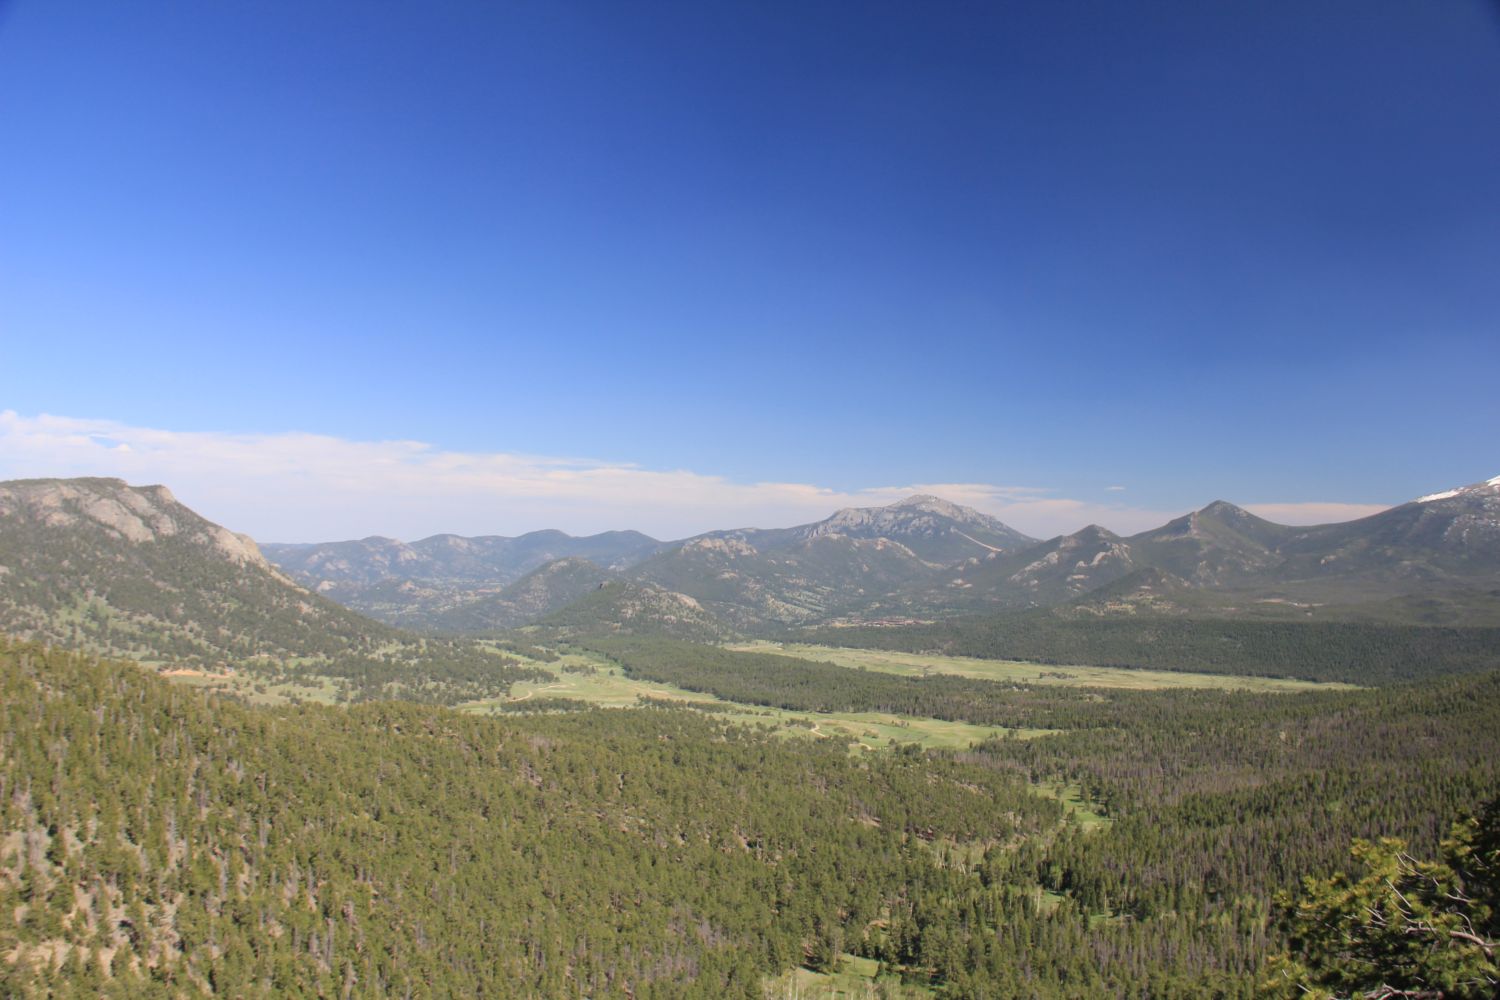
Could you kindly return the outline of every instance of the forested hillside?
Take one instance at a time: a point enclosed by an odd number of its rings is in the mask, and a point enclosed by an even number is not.
[[[191,666],[269,658],[326,657],[377,650],[401,635],[293,584],[263,559],[253,542],[203,518],[176,501],[164,487],[131,487],[117,479],[17,480],[0,487],[0,631],[96,652]]]
[[[700,642],[715,642],[734,635],[733,631],[691,597],[652,585],[623,581],[610,581],[595,589],[586,596],[543,618],[539,624],[543,633],[557,635],[601,635],[664,636]]]
[[[687,710],[591,711],[491,720],[406,704],[255,709],[174,687],[131,666],[14,644],[0,651],[0,952],[4,991],[21,996],[237,995],[759,996],[767,977],[797,965],[832,969],[842,951],[878,959],[891,991],[905,981],[951,997],[1258,996],[1266,957],[1281,945],[1271,896],[1343,865],[1351,836],[1401,835],[1429,853],[1447,825],[1500,783],[1500,679],[1492,674],[1416,688],[1274,696],[1209,691],[1115,692],[994,688],[1020,704],[1028,722],[1072,730],[1039,740],[999,739],[960,753],[849,753],[840,741],[785,741]],[[615,642],[635,669],[682,670],[692,646]],[[1065,787],[1104,818],[1059,801]]]
[[[367,619],[293,583],[263,559],[253,542],[205,519],[175,500],[165,487],[133,487],[114,479],[20,480],[0,484],[0,633],[103,655],[125,657],[198,673],[235,673],[265,684],[289,684],[307,690],[331,686],[331,694],[344,702],[391,698],[446,704],[504,695],[514,681],[538,676],[515,660],[465,640],[421,637]]]

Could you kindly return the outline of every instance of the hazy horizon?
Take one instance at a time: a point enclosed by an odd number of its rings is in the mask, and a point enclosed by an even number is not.
[[[513,454],[448,452],[414,441],[358,442],[311,434],[239,435],[136,428],[113,422],[45,416],[32,418],[0,410],[0,479],[99,476],[120,478],[135,486],[161,484],[204,516],[264,542],[321,542],[381,535],[411,541],[437,534],[510,535],[551,528],[582,536],[612,530],[637,530],[666,541],[719,529],[784,527],[817,521],[846,506],[883,506],[919,493],[929,493],[997,517],[1037,539],[1070,533],[1094,522],[1123,535],[1149,529],[1215,500],[1228,500],[1270,520],[1288,524],[1324,523],[1366,517],[1415,496],[1384,503],[1285,500],[1202,494],[1177,508],[1153,509],[1130,504],[1128,487],[1102,485],[1103,500],[1079,499],[1044,486],[967,483],[917,483],[838,490],[819,484],[784,482],[741,483],[710,473],[688,470],[654,470],[626,463]]]
[[[1500,92],[1500,20],[1486,3],[1165,4],[863,5],[858,16],[802,5],[603,4],[375,6],[318,0],[283,9],[232,3],[188,8],[17,0],[0,6],[0,112],[9,140],[0,165],[0,411],[10,411],[0,475],[92,473],[163,480],[207,513],[267,539],[634,527],[672,536],[725,525],[795,523],[932,483],[1036,536],[1093,522],[1130,532],[1222,497],[1291,520],[1349,517],[1494,472],[1500,362],[1500,145],[1491,96]],[[86,442],[128,442],[134,460]]]

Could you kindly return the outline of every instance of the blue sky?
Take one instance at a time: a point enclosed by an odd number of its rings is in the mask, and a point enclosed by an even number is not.
[[[737,523],[776,524],[911,486],[945,485],[1038,535],[1095,520],[1126,530],[1221,497],[1297,518],[1355,513],[1500,472],[1500,113],[1500,10],[1474,2],[819,4],[322,3],[108,4],[0,0],[0,412],[0,476],[102,473],[165,481],[211,516],[266,540],[638,526],[666,536]],[[552,478],[509,474],[525,469],[586,470],[596,489],[561,494]],[[380,462],[408,467],[398,508]],[[484,468],[462,487],[437,469]]]

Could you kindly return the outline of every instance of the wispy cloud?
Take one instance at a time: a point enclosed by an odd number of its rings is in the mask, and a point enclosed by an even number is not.
[[[974,483],[924,483],[845,490],[794,482],[739,482],[699,471],[646,469],[630,463],[501,452],[448,451],[417,441],[359,441],[308,433],[242,434],[143,428],[108,420],[44,415],[29,417],[0,411],[0,477],[116,476],[134,484],[162,483],[207,517],[266,541],[328,540],[377,534],[412,539],[444,531],[462,534],[510,534],[550,526],[577,534],[631,527],[667,539],[718,528],[785,526],[820,519],[839,507],[883,505],[914,493],[929,493],[994,514],[1018,529],[1042,538],[1075,530],[1092,521],[1123,533],[1151,528],[1184,511],[1150,510],[1064,498],[1045,488]],[[1360,505],[1320,505],[1332,510]]]
[[[1330,502],[1307,502],[1303,503],[1274,503],[1246,504],[1245,509],[1261,517],[1281,524],[1306,525],[1342,522],[1364,518],[1388,509],[1388,505]]]
[[[1112,485],[1105,487],[1105,492],[1124,492],[1127,488],[1122,485]]]

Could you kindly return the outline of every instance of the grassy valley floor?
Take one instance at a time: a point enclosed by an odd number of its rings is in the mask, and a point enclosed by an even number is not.
[[[775,653],[843,666],[910,676],[949,674],[971,678],[1032,685],[1060,685],[1132,690],[1157,690],[1187,688],[1275,692],[1350,689],[1356,685],[1279,678],[1078,665],[1054,666],[1020,661],[805,644],[759,641],[728,645],[738,651]]]
[[[549,682],[517,682],[509,698],[474,702],[459,707],[463,712],[492,713],[518,710],[532,701],[541,707],[554,698],[577,703],[576,707],[632,708],[663,701],[695,707],[728,721],[772,728],[786,736],[830,737],[854,742],[860,748],[872,750],[913,743],[925,749],[963,749],[983,740],[1010,735],[1026,739],[1050,731],[1041,729],[1015,729],[880,712],[803,712],[738,703],[663,683],[630,678],[618,664],[594,652],[569,652],[553,663],[536,662],[528,664],[555,675]]]

